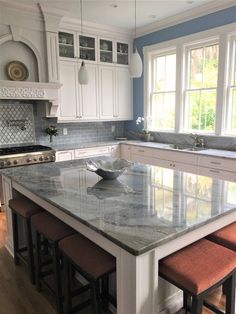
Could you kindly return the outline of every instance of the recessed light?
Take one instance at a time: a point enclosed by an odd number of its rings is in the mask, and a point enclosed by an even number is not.
[[[117,8],[119,6],[116,4],[111,4],[110,6],[113,8]]]

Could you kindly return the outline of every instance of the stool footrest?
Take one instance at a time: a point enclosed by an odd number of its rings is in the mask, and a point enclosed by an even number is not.
[[[211,310],[212,311],[217,314],[225,314],[225,312],[220,310],[213,304],[209,302],[204,300],[203,302],[204,306]]]
[[[70,313],[75,313],[88,306],[91,305],[91,301],[90,300],[86,300],[88,301],[85,301],[73,307],[73,309],[71,309]]]

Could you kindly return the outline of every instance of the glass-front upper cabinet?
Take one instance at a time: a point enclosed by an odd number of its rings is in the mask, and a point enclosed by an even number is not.
[[[113,63],[114,59],[113,54],[113,41],[111,40],[103,39],[99,39],[99,62],[108,63]]]
[[[129,61],[129,47],[128,43],[118,42],[120,41],[116,42],[116,54],[117,64],[124,65],[128,65]]]
[[[96,38],[91,36],[81,35],[79,35],[79,58],[85,60],[96,61]]]
[[[60,57],[73,58],[75,57],[75,47],[74,34],[72,33],[63,32],[59,32],[58,37],[59,35],[59,55]]]

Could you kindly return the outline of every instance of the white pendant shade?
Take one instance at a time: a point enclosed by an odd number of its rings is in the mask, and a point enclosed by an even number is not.
[[[137,50],[137,48],[135,48],[135,50],[132,54],[130,60],[130,65],[129,69],[130,75],[132,78],[138,78],[142,76],[143,67],[142,60]]]
[[[83,61],[79,70],[78,75],[78,80],[81,85],[87,85],[88,83],[88,74],[84,61]]]

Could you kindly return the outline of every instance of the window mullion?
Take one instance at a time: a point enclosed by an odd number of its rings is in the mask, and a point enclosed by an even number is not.
[[[183,129],[183,63],[184,65],[183,58],[183,45],[177,45],[176,50],[176,73],[178,73],[178,75],[179,79],[176,78],[176,85],[175,104],[175,132],[178,133]]]
[[[229,59],[229,51],[228,36],[225,34],[221,35],[220,34],[219,43],[219,53],[218,74],[217,88],[216,109],[216,126],[215,131],[216,135],[222,135],[225,129],[226,125],[227,110],[226,106],[227,88],[226,89],[227,83],[227,75],[228,71],[227,71]]]

